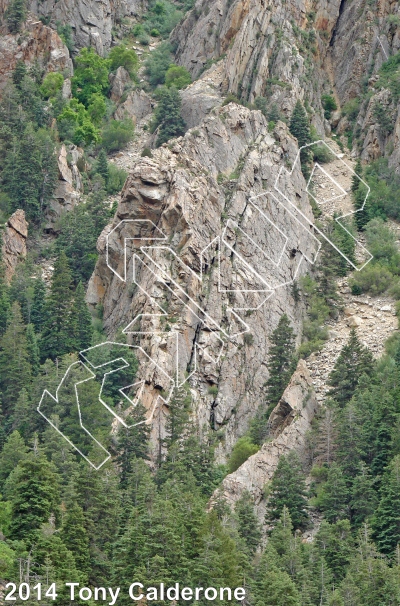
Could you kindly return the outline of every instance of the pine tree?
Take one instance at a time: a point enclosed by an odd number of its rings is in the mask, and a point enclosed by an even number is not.
[[[378,547],[384,554],[393,554],[398,544],[400,544],[400,455],[397,455],[390,464],[388,471],[383,478],[381,492],[381,499],[377,508],[374,521],[374,535],[377,541]]]
[[[27,456],[28,450],[23,439],[18,431],[14,430],[8,437],[0,454],[0,483],[2,484],[16,467],[20,461],[24,460]]]
[[[169,88],[164,87],[160,90],[159,97],[159,102],[155,114],[155,123],[157,127],[159,124],[159,132],[156,144],[158,147],[172,138],[184,135],[186,127],[186,125],[181,115],[181,98],[178,90],[173,86]]]
[[[350,495],[341,467],[334,461],[329,469],[327,481],[325,482],[317,500],[319,508],[323,511],[325,519],[330,523],[334,523],[348,516]]]
[[[300,99],[298,99],[294,108],[291,118],[289,128],[291,134],[297,138],[299,148],[308,144],[311,143],[310,128],[307,115],[301,103]],[[309,149],[307,147],[301,151],[300,160],[303,173],[308,177],[309,171],[309,165],[311,157]]]
[[[22,81],[27,74],[27,69],[25,64],[22,60],[18,60],[15,68],[12,75],[13,82],[17,89],[19,89]]]
[[[235,505],[235,511],[238,521],[238,532],[244,541],[247,550],[250,555],[253,555],[257,548],[262,537],[261,529],[254,511],[254,505],[250,494],[246,489]]]
[[[107,160],[107,156],[105,151],[104,148],[101,148],[97,159],[95,171],[104,179],[104,183],[106,187],[107,186],[109,174],[108,164]]]
[[[42,329],[44,323],[45,317],[45,305],[46,287],[44,282],[42,278],[38,277],[34,283],[33,299],[31,311],[31,321],[35,328],[36,333],[40,333]]]
[[[39,529],[41,525],[49,520],[51,514],[58,514],[58,483],[54,468],[41,453],[34,453],[26,459],[20,462],[14,472],[14,479],[11,498],[12,504],[10,530],[10,535],[13,539],[22,540],[29,540],[35,530]]]
[[[85,525],[83,509],[75,502],[67,509],[67,513],[63,521],[61,533],[61,539],[68,550],[72,552],[76,564],[79,571],[86,575],[90,572],[89,561],[89,540]]]
[[[23,22],[25,21],[27,13],[26,2],[25,0],[12,0],[7,9],[5,13],[6,18],[9,29],[12,33],[20,31]]]
[[[334,580],[337,582],[345,576],[351,557],[354,542],[352,534],[349,520],[341,520],[334,524],[329,524],[324,520],[321,524],[320,528],[316,537],[317,542],[323,552],[323,556],[334,576]]]
[[[33,376],[36,376],[38,372],[40,364],[39,355],[39,348],[33,324],[28,324],[26,328],[26,332],[27,348],[28,354]]]
[[[354,170],[356,174],[352,178],[352,183],[351,187],[354,207],[357,211],[354,216],[358,231],[363,231],[365,227],[369,220],[368,213],[366,208],[362,209],[367,194],[367,190],[365,186],[356,175],[358,175],[361,179],[363,175],[363,171],[360,159],[358,159]]]
[[[132,427],[128,428],[122,427],[119,429],[117,447],[118,452],[117,461],[120,467],[120,488],[126,488],[133,471],[134,458],[148,459],[148,455],[150,426],[145,423],[146,418],[145,414],[146,410],[140,400],[129,416],[127,420]]]
[[[45,312],[45,321],[41,337],[40,345],[41,357],[44,361],[47,357],[54,359],[73,350],[74,344],[70,334],[69,326],[72,301],[72,296],[71,287],[72,283],[71,274],[67,258],[62,250],[55,263],[53,276],[50,293],[46,301]]]
[[[8,321],[7,329],[0,341],[0,380],[3,392],[3,401],[7,411],[16,400],[22,388],[28,388],[31,377],[31,366],[29,360],[28,345],[26,335],[26,329],[23,322],[19,304],[15,302],[11,309]]]
[[[20,393],[16,402],[13,414],[12,416],[13,420],[13,428],[18,430],[25,439],[28,436],[32,426],[32,419],[34,408],[30,401],[29,396],[27,391],[24,387]]]
[[[267,115],[269,121],[272,122],[276,123],[280,118],[279,110],[276,103],[274,103],[269,111]]]
[[[306,495],[307,495],[306,487],[300,461],[295,451],[291,451],[287,456],[283,455],[280,457],[278,465],[270,484],[270,496],[267,507],[266,521],[269,523],[274,520],[279,519],[285,507],[288,509],[293,525],[295,529],[303,527],[308,519],[308,515],[306,511],[307,505]]]
[[[85,300],[85,292],[81,281],[79,282],[74,295],[74,299],[69,320],[69,323],[71,335],[71,341],[74,345],[74,348],[78,351],[88,348],[92,342],[93,330],[92,319]]]
[[[377,399],[375,408],[375,412],[373,420],[375,437],[374,452],[374,457],[372,463],[372,470],[375,475],[382,475],[392,455],[393,449],[393,440],[394,434],[393,429],[396,425],[398,405],[391,394],[386,392]]]
[[[274,408],[279,401],[286,387],[295,368],[295,360],[294,356],[295,348],[295,336],[287,315],[283,314],[280,319],[277,327],[273,332],[270,338],[271,345],[269,353],[269,359],[267,367],[269,372],[269,378],[266,383],[267,389],[267,400],[270,412]]]
[[[342,350],[329,377],[329,384],[332,388],[328,395],[336,400],[340,406],[344,406],[346,402],[350,400],[354,393],[359,380],[363,373],[370,375],[374,368],[374,361],[371,352],[365,347],[361,345],[355,328],[353,327],[350,332],[349,340]]]
[[[183,437],[183,432],[186,424],[189,418],[189,413],[191,402],[191,395],[186,389],[186,383],[185,386],[175,390],[171,398],[169,405],[169,413],[166,424],[167,437],[165,440],[164,445],[169,449],[172,445]]]

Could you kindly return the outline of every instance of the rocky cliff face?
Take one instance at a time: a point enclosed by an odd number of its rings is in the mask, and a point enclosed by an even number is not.
[[[146,381],[142,399],[147,409],[152,409],[158,396],[167,394],[175,372],[183,383],[187,377],[194,404],[194,421],[201,427],[226,428],[225,442],[218,451],[221,459],[247,427],[258,406],[264,399],[264,384],[267,378],[268,338],[283,312],[287,313],[299,336],[301,331],[300,310],[293,299],[290,281],[308,270],[304,255],[310,252],[309,235],[284,205],[284,199],[264,192],[271,191],[280,167],[296,157],[298,147],[281,121],[270,135],[262,113],[232,104],[213,110],[195,130],[154,152],[154,159],[137,159],[125,184],[114,221],[101,235],[98,245],[100,256],[89,285],[87,299],[90,305],[103,304],[106,331],[112,337],[118,327],[124,327],[132,343],[138,346],[139,367],[138,380]],[[303,175],[297,169],[288,188],[305,215],[311,216]],[[163,428],[167,409],[164,405],[161,422]],[[154,423],[154,439],[160,424]]]
[[[30,0],[26,3],[30,11],[38,17],[45,17],[54,27],[57,21],[71,26],[74,44],[77,50],[84,47],[93,46],[100,55],[108,51],[111,44],[113,27],[120,22],[123,18],[141,15],[146,9],[148,0],[91,0],[87,1],[79,0]],[[10,0],[0,0],[0,16],[5,12]]]
[[[34,17],[29,17],[26,23],[23,34],[18,33],[14,34],[9,34],[4,26],[0,32],[0,93],[10,77],[18,61],[22,61],[30,68],[36,60],[42,65],[46,72],[57,71],[64,73],[71,76],[73,72],[72,62],[67,48],[56,32],[51,28],[46,26]]]
[[[311,423],[318,408],[318,404],[313,387],[311,376],[304,361],[300,360],[296,370],[280,401],[271,414],[270,423],[271,441],[266,442],[257,453],[252,456],[235,472],[225,478],[220,489],[213,496],[210,501],[210,509],[216,498],[222,496],[229,504],[234,506],[235,502],[240,498],[245,490],[251,493],[256,509],[260,522],[264,522],[266,500],[264,493],[277,467],[280,457],[287,454],[292,450],[296,451],[305,468],[309,462],[306,441],[307,432],[311,429]]]
[[[177,61],[191,72],[193,76],[197,76],[214,61],[220,69],[213,67],[203,75],[205,82],[209,78],[223,91],[231,91],[252,102],[256,97],[265,95],[266,89],[272,91],[272,101],[277,103],[286,116],[291,112],[297,98],[308,99],[315,112],[315,124],[320,133],[324,133],[325,126],[320,99],[322,90],[328,79],[320,67],[327,50],[327,41],[330,37],[338,19],[340,8],[339,0],[331,2],[317,2],[314,7],[308,2],[298,1],[287,3],[270,0],[264,2],[241,0],[234,2],[224,0],[214,3],[204,0],[198,0],[184,22],[172,33],[173,40],[177,45]],[[313,64],[304,52],[304,38],[307,34],[307,40],[312,40]]]

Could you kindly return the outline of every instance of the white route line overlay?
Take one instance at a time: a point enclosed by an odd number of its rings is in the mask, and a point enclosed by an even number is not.
[[[150,424],[159,403],[168,404],[175,387],[181,387],[197,370],[197,349],[202,350],[212,363],[218,364],[225,344],[218,335],[214,333],[221,345],[218,357],[214,359],[200,344],[195,344],[194,355],[194,370],[179,384],[179,332],[174,330],[170,331],[138,331],[130,330],[140,317],[159,317],[167,315],[151,294],[144,290],[136,279],[136,261],[140,261],[145,268],[162,281],[165,285],[200,322],[204,324],[204,317],[216,327],[228,340],[248,332],[251,328],[234,311],[253,311],[261,308],[277,289],[295,283],[303,258],[313,266],[321,249],[321,242],[311,230],[315,231],[333,246],[333,247],[355,270],[360,271],[374,256],[341,224],[340,220],[364,209],[370,190],[369,186],[324,141],[320,140],[300,148],[290,172],[281,166],[273,188],[291,205],[293,211],[289,210],[270,190],[249,198],[250,204],[282,235],[285,240],[280,252],[278,262],[274,262],[267,253],[241,228],[233,221],[229,219],[221,235],[215,237],[200,253],[200,276],[196,273],[180,259],[170,247],[164,245],[156,246],[141,246],[140,250],[147,261],[157,268],[158,272],[154,272],[137,254],[133,253],[133,281],[161,312],[157,314],[139,314],[122,330],[126,334],[149,335],[162,335],[176,338],[176,361],[175,378],[168,375],[141,347],[108,341],[86,349],[80,352],[80,356],[95,370],[121,360],[122,366],[104,374],[99,394],[99,401],[124,427],[130,428],[143,423]],[[278,182],[284,172],[291,177],[302,150],[322,143],[354,175],[366,186],[367,192],[361,208],[335,219],[340,225],[370,257],[360,268],[356,267],[338,247],[320,230],[316,226],[278,187]],[[172,384],[166,400],[159,394],[149,416],[145,421],[128,426],[124,419],[113,411],[101,397],[107,376],[130,365],[122,356],[95,366],[87,357],[88,352],[107,345],[123,346],[140,350]],[[208,248],[214,244],[218,246],[218,292],[265,292],[267,295],[257,308],[226,308],[245,328],[242,332],[230,334],[199,306],[172,277],[168,272],[158,265],[147,252],[153,250],[167,250],[202,284],[204,256]],[[57,388],[55,398],[48,390],[44,390],[37,410],[46,420],[94,469],[99,470],[112,456],[98,441],[83,424],[78,394],[77,385],[97,377],[81,360],[70,365]],[[285,210],[317,244],[317,248],[314,259],[301,250],[301,257],[292,279],[272,287],[238,252],[234,250],[225,237],[229,222],[243,233],[252,243],[276,268],[280,266],[289,238],[279,227],[264,214],[254,201],[263,196],[271,196],[276,203],[283,206]],[[76,400],[81,427],[108,456],[97,466],[75,446],[69,439],[41,410],[41,405],[46,394],[58,403],[58,393],[71,369],[74,365],[82,365],[92,376],[74,384]],[[126,219],[120,221],[106,237],[106,263],[110,270],[123,282],[127,282],[127,242],[133,240],[167,240],[167,236],[150,220]],[[221,285],[221,242],[257,277],[266,289],[244,289],[222,290]],[[147,224],[158,232],[158,236],[148,236],[124,237],[124,275],[122,276],[110,265],[109,248],[109,238],[125,223]],[[122,396],[128,400],[133,407],[137,405],[144,388],[145,380],[118,389]],[[318,201],[309,190],[310,181],[317,167],[332,180],[342,194],[332,199],[339,199],[346,195],[344,189],[316,162],[307,185],[307,191],[318,204]],[[133,402],[123,391],[137,385],[141,385]],[[179,292],[195,306],[197,313],[167,284],[166,280],[172,282]],[[310,227],[309,229],[295,214],[300,214]]]
[[[360,248],[362,248],[369,257],[361,267],[357,267],[313,222],[311,224],[314,230],[321,236],[348,262],[356,271],[360,271],[372,260],[373,256],[353,235],[340,221],[347,217],[363,210],[370,192],[370,188],[366,182],[349,166],[345,163],[343,159],[322,140],[320,140],[301,147],[293,164],[292,170],[289,172],[286,168],[282,166],[279,171],[274,186],[275,190],[310,224],[310,219],[278,188],[278,182],[281,176],[286,174],[291,177],[296,165],[299,161],[301,150],[320,144],[325,145],[330,152],[355,176],[366,186],[367,192],[362,205],[359,209],[347,213],[336,218],[335,221],[347,232]],[[311,178],[310,178],[307,187],[307,192],[317,203],[318,201],[308,189]],[[338,189],[342,189],[340,185],[329,174],[329,178],[334,182]]]

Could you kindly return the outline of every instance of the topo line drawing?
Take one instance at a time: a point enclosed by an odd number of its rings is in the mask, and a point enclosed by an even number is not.
[[[162,374],[169,387],[166,397],[158,395],[145,422],[152,423],[157,406],[168,405],[174,390],[181,387],[198,371],[198,354],[217,366],[227,343],[250,331],[250,327],[238,313],[256,311],[265,305],[277,290],[294,283],[304,262],[314,265],[322,248],[321,237],[327,242],[358,272],[373,258],[371,254],[353,235],[341,221],[364,209],[370,190],[366,182],[337,154],[322,140],[300,147],[290,171],[281,166],[272,190],[248,197],[249,214],[254,213],[259,229],[264,229],[265,241],[273,233],[279,244],[272,251],[267,248],[268,242],[258,241],[246,231],[246,227],[229,218],[220,234],[215,236],[200,252],[200,267],[198,272],[187,266],[167,243],[167,236],[151,220],[137,219],[123,219],[106,235],[106,264],[123,284],[131,281],[151,302],[155,313],[140,313],[123,328],[123,334],[163,338],[174,344],[174,368],[172,373],[167,371],[140,346],[107,341],[79,352],[80,360],[69,366],[54,395],[45,390],[36,409],[55,430],[98,471],[112,456],[85,425],[78,393],[80,384],[96,379],[96,371],[103,372],[98,401],[116,421],[126,428],[133,427],[107,403],[103,395],[106,382],[112,374],[129,367],[129,362],[121,355],[100,363],[95,359],[102,348],[128,348],[139,351],[149,366]],[[324,145],[342,164],[352,177],[357,177],[366,188],[366,195],[361,208],[335,217],[335,221],[349,234],[367,257],[361,267],[357,267],[299,207],[285,190],[284,184],[290,180],[300,163],[301,151],[316,145]],[[192,314],[198,323],[214,334],[217,356],[199,343],[194,343],[193,370],[182,380],[179,366],[180,330],[141,330],[138,326],[142,320],[158,320],[167,318],[167,313],[159,304],[152,294],[145,289],[140,281],[141,272],[146,272],[182,304],[184,311]],[[207,254],[213,246],[217,252],[218,276],[218,293],[259,294],[263,300],[256,306],[226,307],[226,314],[230,319],[228,326],[224,326],[174,279],[171,272],[159,262],[167,256],[203,289],[206,274]],[[45,410],[49,402],[58,403],[60,395],[69,378],[78,368],[85,376],[73,384],[73,390],[81,428],[93,441],[97,450],[97,459],[93,460],[79,449],[56,425]],[[348,193],[317,161],[306,184],[306,191],[319,206],[344,199]],[[262,204],[263,200],[269,209],[288,217],[297,227],[297,232],[302,235],[295,251],[295,260],[290,267],[291,275],[287,275],[288,267],[284,266],[285,254],[291,247],[290,238],[283,228],[270,218]],[[236,275],[245,274],[245,280],[254,282],[254,288],[224,287],[221,282],[222,268],[222,250],[224,246],[237,264]],[[136,407],[143,394],[145,383],[143,379],[117,389],[130,408]],[[326,200],[320,200],[312,189],[312,182],[317,170],[337,189],[331,191],[334,195]],[[262,261],[257,267],[244,257],[235,245],[241,238],[251,245]],[[133,387],[137,387],[135,399],[131,399],[126,392]],[[132,275],[128,278],[128,253],[131,253]],[[122,240],[123,271],[119,270]],[[132,241],[138,252],[129,251]],[[113,250],[113,242],[118,245]]]

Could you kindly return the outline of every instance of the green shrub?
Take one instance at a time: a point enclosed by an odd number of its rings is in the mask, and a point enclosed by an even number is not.
[[[147,33],[143,32],[139,37],[139,41],[142,45],[146,46],[150,44],[150,38]]]
[[[97,94],[106,95],[109,89],[109,83],[108,76],[111,60],[103,58],[96,54],[93,48],[83,48],[75,59],[75,67],[74,76],[72,79],[72,91],[74,96],[87,107],[91,102],[92,95]]]
[[[146,60],[144,64],[145,66],[145,72],[148,77],[150,85],[154,87],[165,82],[165,77],[171,63],[171,53],[172,47],[168,42],[164,42],[155,49]]]
[[[120,150],[127,145],[134,135],[134,125],[131,119],[127,119],[122,121],[115,120],[111,120],[109,124],[103,129],[102,139],[103,145],[108,152]]]
[[[400,256],[396,242],[396,237],[384,221],[380,218],[374,218],[367,224],[365,229],[366,245],[368,250],[373,256],[373,262],[378,262],[386,266],[394,273],[400,273]]]
[[[156,143],[157,147],[174,137],[182,136],[185,132],[186,125],[180,113],[181,107],[181,98],[177,89],[173,85],[171,88],[163,87],[158,92],[159,102],[154,115],[154,127],[159,126],[159,134]]]
[[[381,133],[385,137],[389,135],[389,134],[393,132],[394,126],[393,120],[389,110],[379,102],[375,102],[373,109],[373,117],[377,120]]]
[[[208,388],[208,394],[213,395],[217,395],[218,391],[218,387],[214,385]]]
[[[234,93],[228,93],[222,104],[222,106],[224,106],[232,102],[240,105],[244,105],[243,104]]]
[[[61,139],[65,140],[69,140],[73,142],[77,145],[86,145],[92,142],[97,143],[100,139],[100,134],[98,130],[91,120],[90,116],[83,104],[76,99],[72,99],[59,115],[57,119],[58,131]]]
[[[347,116],[350,121],[354,121],[357,117],[359,112],[361,100],[357,97],[352,99],[345,103],[343,107],[342,108],[342,114],[343,116]]]
[[[55,97],[58,91],[62,89],[63,84],[64,80],[62,74],[55,72],[49,72],[44,79],[41,87],[40,88],[42,95],[46,98]]]
[[[149,147],[145,147],[142,152],[141,155],[141,157],[147,157],[152,158],[153,156],[153,155]]]
[[[228,469],[229,473],[232,473],[238,469],[248,458],[260,450],[258,446],[251,442],[250,438],[246,437],[241,437],[238,441],[233,448],[232,453],[228,461]]]
[[[172,84],[178,89],[182,89],[187,87],[192,82],[191,75],[185,67],[176,66],[175,64],[171,64],[168,69],[165,76],[165,83],[169,88]]]
[[[365,168],[365,179],[371,189],[367,202],[366,208],[370,219],[377,217],[387,218],[388,217],[398,220],[400,219],[400,206],[399,202],[400,176],[396,173],[394,168],[388,166],[388,158],[380,158]]]
[[[378,263],[372,265],[370,262],[365,268],[353,276],[355,277],[348,282],[353,291],[354,287],[363,293],[369,293],[374,296],[381,294],[389,288],[393,282],[393,275],[388,268]]]
[[[107,193],[111,195],[115,194],[120,192],[126,180],[127,176],[127,172],[124,170],[116,166],[111,161],[108,165]]]
[[[254,341],[254,337],[251,333],[247,333],[243,336],[243,340],[246,345],[252,345]]]
[[[72,35],[72,26],[68,24],[63,25],[60,21],[56,21],[57,32],[60,37],[71,53],[74,49],[74,45]]]
[[[134,36],[139,37],[137,36],[141,35],[144,31],[142,24],[136,24],[133,28],[132,32]]]
[[[329,120],[331,116],[331,112],[337,109],[337,105],[335,100],[332,96],[328,95],[324,94],[326,95],[322,95],[321,99],[323,107],[325,111],[325,118]]]
[[[183,14],[180,10],[178,10],[176,5],[168,0],[158,1],[150,0],[149,6],[149,10],[143,17],[143,27],[147,34],[153,35],[151,32],[155,30],[161,36],[166,39],[170,33],[182,18]]]
[[[138,57],[133,49],[129,49],[123,45],[119,45],[121,46],[116,46],[111,49],[108,58],[110,61],[110,67],[111,71],[115,71],[118,67],[122,66],[132,77],[136,73],[139,63]]]
[[[154,37],[158,37],[160,36],[160,32],[155,28],[153,28],[150,32],[150,36]]]
[[[312,146],[313,160],[317,162],[323,163],[327,163],[331,162],[334,158],[334,156],[333,155],[325,145],[321,144],[322,145],[316,145]]]

